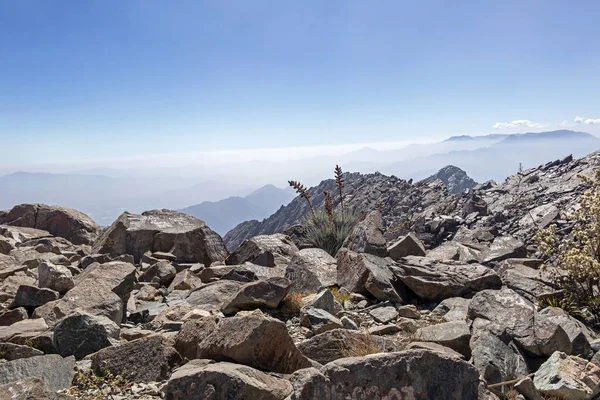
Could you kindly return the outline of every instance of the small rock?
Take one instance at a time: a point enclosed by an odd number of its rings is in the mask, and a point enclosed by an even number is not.
[[[395,307],[381,307],[370,310],[369,313],[377,322],[381,323],[386,324],[392,321],[398,317],[399,313]]]

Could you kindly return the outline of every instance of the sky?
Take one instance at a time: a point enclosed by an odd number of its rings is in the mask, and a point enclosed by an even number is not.
[[[279,149],[281,156],[351,150],[367,144],[383,147],[453,136],[572,129],[600,135],[600,23],[600,2],[595,0],[411,1],[304,0],[300,2],[251,0],[244,1],[88,0],[40,1],[0,1],[0,165],[6,170],[94,160],[112,167],[124,158],[134,162],[158,154],[175,158],[197,153],[209,158],[269,157],[269,149]]]

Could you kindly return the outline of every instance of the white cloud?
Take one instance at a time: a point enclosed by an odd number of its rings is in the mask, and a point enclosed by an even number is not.
[[[599,119],[595,119],[589,118],[590,119],[585,119],[579,116],[578,116],[574,118],[575,123],[581,124],[582,123],[590,125],[596,124],[600,124],[600,117]]]
[[[547,125],[526,120],[515,120],[511,122],[498,122],[493,125],[493,129],[506,129],[511,128],[509,129],[522,128],[542,128],[547,126]]]
[[[570,126],[570,122],[567,120],[562,121],[559,125],[561,127],[565,128]]]

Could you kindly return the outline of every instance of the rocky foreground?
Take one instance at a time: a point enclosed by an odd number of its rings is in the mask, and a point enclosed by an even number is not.
[[[600,391],[600,344],[594,331],[559,308],[538,308],[538,299],[559,290],[541,268],[531,236],[540,227],[556,222],[565,236],[571,227],[559,212],[573,207],[585,186],[576,175],[600,167],[600,155],[594,154],[580,160],[564,159],[508,179],[504,184],[482,184],[464,194],[452,195],[438,182],[411,183],[374,174],[349,189],[350,204],[356,209],[365,206],[365,216],[335,258],[320,249],[300,247],[301,232],[291,236],[281,233],[251,237],[229,252],[221,238],[200,220],[169,210],[156,210],[137,215],[126,213],[103,231],[86,215],[67,208],[42,205],[21,205],[0,214],[0,400],[7,399],[397,399],[593,399]],[[301,202],[288,209],[301,213]],[[369,191],[362,188],[378,181]]]

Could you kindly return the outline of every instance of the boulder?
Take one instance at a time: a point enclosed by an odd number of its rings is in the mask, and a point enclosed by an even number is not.
[[[538,314],[535,310],[535,306],[512,290],[507,288],[499,290],[485,290],[476,294],[469,303],[468,316],[471,320],[482,318],[496,324],[506,331],[515,341],[521,349],[530,354],[541,356],[549,356],[556,351],[564,351],[568,353],[572,352],[572,346],[568,336],[564,330],[546,316]]]
[[[201,286],[190,292],[188,296],[185,299],[187,303],[198,308],[206,310],[220,310],[224,303],[235,294],[243,284],[235,281],[224,280],[222,281],[218,281]]]
[[[83,314],[80,313],[69,316],[63,319],[54,327],[53,336],[53,344],[62,357],[73,356],[79,360],[106,347],[119,344],[120,332],[120,328],[111,320],[106,317]]]
[[[75,359],[72,357],[64,358],[58,355],[43,355],[19,359],[0,364],[0,384],[3,384],[29,378],[37,378],[41,380],[46,388],[55,392],[70,387],[74,376]]]
[[[282,400],[292,393],[292,386],[287,380],[276,377],[247,366],[225,362],[216,362],[209,360],[193,360],[175,371],[167,383],[165,390],[167,400],[208,399],[217,399],[240,400],[250,399],[263,400]]]
[[[107,253],[114,257],[123,254],[132,254],[137,264],[143,255],[146,251],[171,253],[176,257],[178,262],[199,262],[208,265],[216,261],[224,261],[227,256],[227,251],[221,237],[207,226],[205,222],[185,214],[168,210],[152,210],[138,215],[127,213],[122,214],[109,228],[105,230],[94,244],[93,253]]]
[[[498,271],[505,286],[513,290],[522,296],[533,302],[537,301],[537,297],[544,294],[550,293],[556,290],[554,286],[552,277],[549,272],[532,268],[521,264],[513,264],[505,261]]]
[[[168,379],[172,371],[182,363],[182,359],[169,340],[159,335],[147,337],[124,343],[119,346],[107,347],[96,353],[92,362],[92,369],[96,374],[101,375],[107,370],[115,376],[119,375],[133,382],[154,382]]]
[[[547,307],[539,312],[539,314],[546,317],[552,322],[559,326],[566,332],[572,347],[572,354],[589,360],[593,355],[593,351],[590,343],[593,339],[594,335],[584,324],[569,315],[567,312],[560,308],[554,307]]]
[[[7,361],[10,361],[23,358],[26,358],[43,355],[44,353],[37,349],[27,346],[10,343],[0,343],[0,359],[3,359]]]
[[[301,312],[301,325],[312,330],[314,333],[319,334],[333,329],[342,328],[342,324],[341,321],[331,314],[324,310],[313,307],[303,308]]]
[[[333,329],[314,336],[298,344],[298,349],[308,358],[322,364],[328,363],[337,359],[348,357],[362,356],[371,353],[387,352],[400,350],[401,346],[398,342],[378,336],[374,336],[367,333],[354,330],[340,329]]]
[[[287,278],[269,278],[271,279],[257,281],[246,284],[240,287],[236,293],[223,304],[221,311],[226,315],[231,315],[241,310],[252,310],[258,308],[277,308],[290,289],[291,283]]]
[[[202,283],[199,277],[189,270],[185,269],[186,270],[181,271],[175,276],[173,280],[169,286],[168,291],[171,292],[175,290],[192,290],[202,285]]]
[[[413,231],[407,235],[401,238],[389,247],[388,250],[389,257],[396,261],[400,261],[403,257],[410,256],[426,256],[426,251],[423,243]]]
[[[370,254],[361,254],[342,248],[338,253],[337,258],[338,262],[337,277],[338,284],[353,293],[358,293],[372,296],[381,301],[390,301],[394,303],[402,304],[404,288],[402,284],[392,271],[392,267],[396,265],[391,259],[378,257]]]
[[[381,257],[387,257],[388,253],[381,214],[378,210],[374,210],[365,216],[364,220],[360,221],[345,241],[344,246],[351,251],[358,253],[366,253]]]
[[[0,386],[0,400],[35,400],[39,399],[50,400],[66,400],[66,396],[57,394],[56,392],[47,388],[42,380],[38,378],[23,378]]]
[[[526,250],[523,242],[511,236],[507,235],[506,236],[496,237],[488,249],[483,253],[483,263],[488,263],[496,261],[501,261],[510,258],[526,257]]]
[[[25,320],[29,318],[26,308],[21,307],[10,310],[7,310],[0,312],[0,326],[9,326],[17,322]]]
[[[453,321],[464,321],[467,315],[467,312],[470,301],[471,300],[459,297],[454,297],[446,299],[439,303],[437,307],[431,313],[438,315],[443,316],[444,320],[448,322]]]
[[[450,263],[442,263],[432,262],[423,257],[406,257],[392,269],[397,277],[420,298],[431,301],[440,301],[448,298],[469,295],[485,289],[500,288],[502,283],[499,276],[491,269],[478,264]]]
[[[312,307],[323,310],[333,315],[335,315],[342,310],[342,306],[336,301],[331,291],[327,289],[321,291],[315,295],[310,295],[304,298],[303,297],[304,308]]]
[[[498,383],[517,379],[528,375],[529,371],[524,357],[519,350],[511,337],[498,325],[482,319],[476,319],[473,324],[472,335],[470,345],[472,355],[471,362],[488,384]]]
[[[74,287],[74,283],[72,274],[68,267],[58,265],[54,265],[48,262],[43,262],[38,265],[38,286],[41,288],[46,288],[54,290],[59,293],[64,294]]]
[[[312,292],[316,291],[322,287],[328,287],[337,284],[337,261],[324,250],[315,248],[307,248],[299,251],[293,256],[285,272],[285,277],[289,279],[292,283],[291,291],[299,293]]]
[[[310,362],[296,347],[283,322],[258,313],[232,317],[220,320],[214,329],[200,337],[197,346],[197,359],[207,358],[217,361],[232,361],[262,370],[283,373],[291,373],[299,369],[311,366]]]
[[[534,378],[534,384],[537,389],[544,394],[550,396],[554,396],[563,399],[581,400],[594,398],[600,391],[600,368],[592,363],[578,357],[568,355],[560,352],[556,352],[543,364],[539,368]]]
[[[246,240],[227,258],[226,263],[232,265],[242,264],[248,262],[262,266],[269,267],[273,267],[277,265],[288,265],[291,259],[299,250],[290,238],[283,234],[273,234],[271,235],[260,235]]]
[[[407,350],[412,349],[421,349],[434,351],[439,352],[446,355],[454,357],[458,359],[464,359],[464,355],[461,354],[448,347],[439,344],[434,342],[423,342],[415,341],[409,343],[406,347]]]
[[[207,316],[186,321],[175,337],[174,342],[175,349],[185,358],[190,360],[198,358],[197,357],[198,350],[196,345],[208,335],[208,334],[216,329],[220,318],[212,316]]]
[[[18,289],[14,299],[9,308],[16,308],[23,307],[30,310],[56,300],[59,298],[59,293],[53,290],[47,289],[41,289],[33,286],[21,285]]]
[[[14,337],[30,333],[40,333],[48,330],[48,326],[43,319],[28,319],[14,323],[9,326],[0,326],[0,342],[6,342],[11,341]]]
[[[470,358],[471,354],[471,350],[469,346],[469,342],[471,338],[471,334],[468,325],[463,321],[451,321],[453,322],[448,322],[429,326],[418,329],[413,338],[415,341],[428,342],[433,342],[448,347],[465,356],[466,359]]]
[[[13,207],[3,219],[0,224],[6,225],[33,228],[46,231],[55,236],[64,238],[77,245],[88,245],[93,243],[98,236],[100,229],[98,225],[88,216],[76,210],[64,207],[56,206],[50,206],[43,204],[23,204]]]
[[[290,378],[294,387],[295,400],[360,398],[361,399],[382,399],[403,398],[419,400],[438,399],[477,399],[480,381],[477,370],[465,361],[437,352],[426,350],[408,350],[394,353],[368,355],[364,357],[353,357],[336,360],[324,366],[318,370],[314,369],[299,371]]]
[[[380,323],[386,324],[398,318],[399,313],[395,307],[380,307],[370,310],[369,313],[374,320]]]
[[[149,282],[158,284],[160,286],[168,287],[175,277],[177,273],[175,268],[169,261],[161,260],[150,267],[146,270],[139,276],[138,281],[143,282]]]

